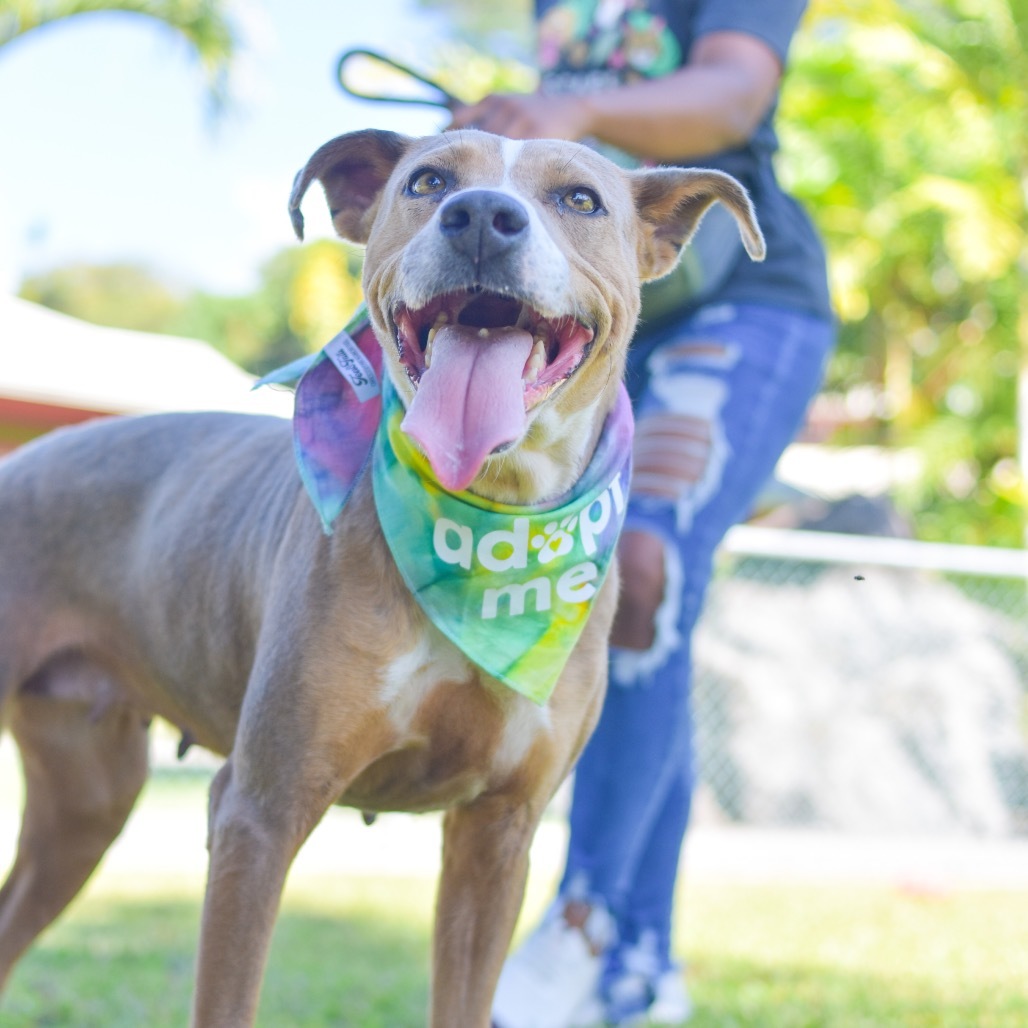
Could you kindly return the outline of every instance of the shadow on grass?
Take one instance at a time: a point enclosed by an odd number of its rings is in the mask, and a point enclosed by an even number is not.
[[[188,1023],[194,975],[193,963],[200,916],[199,901],[111,901],[79,912],[54,926],[16,968],[0,1009],[0,1023],[8,1028],[55,1026],[71,1028],[178,1028]],[[347,1028],[404,1028],[425,1025],[430,941],[423,925],[401,926],[366,914],[331,916],[286,910],[279,918],[263,991],[258,1023],[269,1028],[340,1026]]]

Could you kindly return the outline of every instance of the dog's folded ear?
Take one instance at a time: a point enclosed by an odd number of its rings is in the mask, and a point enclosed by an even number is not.
[[[398,161],[414,140],[396,133],[378,130],[362,130],[337,137],[319,148],[295,178],[289,202],[290,217],[297,237],[303,239],[304,220],[299,207],[311,182],[317,178],[323,185],[334,227],[341,237],[355,243],[366,244],[380,193]]]
[[[717,170],[697,168],[659,168],[629,173],[637,209],[643,229],[639,251],[640,273],[643,281],[657,280],[671,271],[711,205],[720,201],[735,217],[746,251],[756,261],[765,257],[765,244],[749,196],[741,184],[731,176]]]

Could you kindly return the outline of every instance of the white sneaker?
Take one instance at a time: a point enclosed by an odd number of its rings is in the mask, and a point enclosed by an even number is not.
[[[492,1020],[495,1028],[568,1028],[575,1011],[596,992],[602,967],[601,951],[609,944],[612,933],[611,919],[604,909],[593,908],[583,928],[571,927],[564,918],[565,902],[560,899],[549,911],[541,924],[507,960],[501,973],[492,1009]]]
[[[627,1015],[627,1019],[616,1022],[609,1021],[607,1007],[598,994],[594,993],[573,1012],[567,1028],[600,1028],[615,1023],[624,1028],[647,1025],[651,1028],[669,1028],[682,1025],[692,1017],[693,1007],[684,982],[683,973],[680,968],[673,968],[661,975],[647,992],[652,992],[653,998],[645,1009],[633,1014]],[[649,997],[639,988],[637,995],[642,1001],[637,1007],[648,1001]],[[625,994],[630,990],[623,987],[618,992],[622,1001],[631,999]],[[642,987],[643,983],[637,979],[634,985]]]
[[[655,1026],[678,1026],[690,1019],[693,1011],[692,1002],[687,989],[682,968],[674,967],[660,975],[655,984],[654,999],[647,1012],[649,1024]]]
[[[656,943],[656,935],[645,931],[637,944],[615,955],[615,966],[621,966],[605,984],[603,990],[607,1023],[622,1026],[667,1026],[680,1025],[691,1017],[692,1005],[685,986],[683,970],[676,966],[660,972]]]
[[[594,991],[574,1010],[568,1022],[568,1028],[604,1028],[607,1023],[605,1005],[598,992]]]

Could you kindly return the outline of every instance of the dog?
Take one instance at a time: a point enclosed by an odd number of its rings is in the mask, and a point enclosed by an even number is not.
[[[575,599],[589,594],[592,607],[544,702],[521,693],[471,659],[430,619],[395,560],[380,514],[392,510],[403,527],[410,512],[375,502],[377,457],[364,465],[330,531],[320,524],[297,473],[288,421],[268,417],[204,412],[111,419],[54,433],[0,462],[0,709],[25,764],[26,801],[15,861],[0,894],[0,975],[5,980],[17,958],[77,893],[125,822],[147,775],[147,726],[156,715],[225,759],[210,788],[207,885],[197,959],[193,1024],[220,1027],[252,1024],[284,879],[296,852],[331,804],[351,805],[367,812],[446,810],[434,939],[430,1023],[438,1028],[484,1026],[522,899],[530,842],[544,808],[573,765],[596,722],[606,686],[606,642],[618,595],[615,561],[603,582],[581,564],[555,587]],[[553,140],[515,142],[472,130],[419,139],[369,129],[341,136],[318,148],[296,179],[289,208],[302,239],[301,201],[313,180],[321,181],[338,235],[367,248],[362,284],[386,382],[403,415],[401,434],[429,468],[436,496],[465,493],[500,511],[541,508],[572,491],[592,460],[619,396],[625,356],[638,316],[640,282],[667,274],[710,204],[721,201],[734,215],[751,256],[761,257],[763,241],[746,192],[727,174],[695,169],[622,170],[585,146]],[[511,564],[528,543],[513,530],[493,551],[448,522],[441,541],[448,561]],[[495,640],[519,603],[545,607],[546,592],[493,593]],[[582,533],[620,498],[610,490],[580,515]]]

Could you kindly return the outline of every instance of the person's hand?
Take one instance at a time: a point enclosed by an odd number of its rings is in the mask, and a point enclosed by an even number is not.
[[[456,107],[448,129],[475,128],[516,139],[554,138],[577,141],[590,134],[589,107],[583,98],[571,95],[544,96],[539,94],[493,94],[473,105]]]

